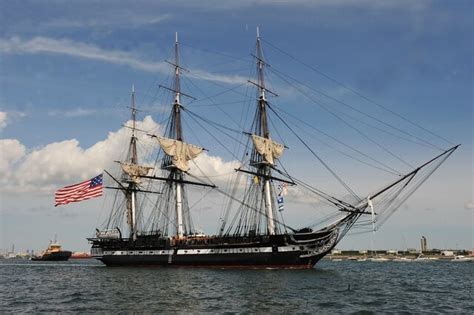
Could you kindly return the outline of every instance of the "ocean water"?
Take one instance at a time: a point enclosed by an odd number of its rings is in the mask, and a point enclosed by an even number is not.
[[[129,268],[121,267],[112,268],[104,266],[93,260],[73,260],[66,262],[37,262],[14,260],[0,260],[0,313],[33,312],[63,313],[67,312],[88,313],[96,312],[109,313],[249,313],[295,314],[326,313],[376,313],[380,312],[413,313],[474,313],[473,291],[474,263],[441,261],[421,262],[392,262],[322,261],[312,270],[257,270],[144,267]]]

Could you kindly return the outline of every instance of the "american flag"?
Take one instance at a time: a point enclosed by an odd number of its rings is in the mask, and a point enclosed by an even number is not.
[[[77,202],[101,196],[102,192],[103,184],[102,186],[103,173],[93,178],[85,181],[78,184],[67,186],[56,191],[55,196],[55,206],[67,204],[73,202]]]

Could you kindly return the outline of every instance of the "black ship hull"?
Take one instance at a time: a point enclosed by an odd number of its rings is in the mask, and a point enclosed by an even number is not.
[[[313,268],[316,262],[325,255],[319,255],[305,258],[301,258],[301,253],[271,253],[239,254],[237,253],[225,255],[221,254],[207,255],[140,255],[105,255],[98,259],[108,266],[187,266],[192,267],[245,268],[269,268],[302,269]]]
[[[311,268],[336,245],[338,236],[337,229],[320,233],[309,233],[297,235],[278,235],[266,236],[256,239],[250,240],[243,238],[221,238],[189,239],[177,241],[172,239],[138,239],[134,241],[126,239],[107,240],[101,239],[90,239],[93,245],[91,251],[92,256],[108,266],[173,266],[235,268],[273,268],[306,269]]]
[[[30,259],[33,261],[66,261],[71,257],[72,253],[71,251],[59,251],[61,252],[48,253],[38,257],[34,257]]]

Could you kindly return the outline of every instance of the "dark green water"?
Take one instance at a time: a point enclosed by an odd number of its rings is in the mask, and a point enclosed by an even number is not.
[[[338,262],[322,261],[312,270],[238,270],[167,268],[108,268],[92,260],[79,260],[59,263],[4,260],[0,262],[0,313],[32,312],[125,313],[295,313],[345,313],[372,312],[443,313],[450,312],[474,314],[473,289],[474,263],[464,263],[444,261],[418,262],[368,262],[346,261]]]

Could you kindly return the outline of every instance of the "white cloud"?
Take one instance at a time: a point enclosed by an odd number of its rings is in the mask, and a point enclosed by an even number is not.
[[[7,113],[2,111],[0,111],[0,131],[6,127],[7,125]]]
[[[215,74],[201,70],[193,70],[188,73],[185,73],[186,76],[197,79],[208,81],[218,82],[230,84],[245,83],[247,82],[247,79],[242,77],[238,75],[223,75]]]
[[[66,184],[71,184],[77,181],[84,180],[97,174],[106,168],[110,168],[113,164],[113,159],[119,159],[124,152],[124,145],[129,134],[129,128],[122,128],[115,132],[110,132],[105,140],[96,143],[90,147],[85,149],[81,147],[78,140],[74,139],[51,143],[38,149],[34,149],[23,157],[11,178],[7,189],[18,191],[25,191],[50,192],[59,186]],[[137,128],[144,130],[155,130],[159,127],[150,116],[146,116],[143,121],[137,123]],[[141,134],[139,140],[144,142],[150,140],[145,134]]]
[[[168,63],[162,62],[142,61],[135,56],[127,52],[112,50],[105,50],[95,45],[64,39],[59,40],[45,37],[36,37],[32,39],[26,40],[17,37],[13,37],[9,39],[0,39],[0,52],[7,54],[33,54],[50,53],[100,61],[108,63],[127,66],[138,70],[150,72],[156,72],[166,74],[170,74],[170,69]],[[202,80],[226,83],[245,83],[247,79],[239,76],[228,76],[215,74],[202,70],[191,70],[188,75]]]
[[[89,59],[97,60],[115,64],[126,65],[139,70],[162,72],[170,68],[163,62],[158,63],[148,62],[143,62],[137,59],[128,53],[119,51],[108,51],[94,45],[74,41],[67,39],[60,40],[44,37],[38,37],[28,40],[24,40],[17,37],[13,37],[9,39],[0,39],[0,51],[5,53],[20,54],[54,53]]]
[[[72,118],[88,116],[93,115],[98,112],[96,111],[98,110],[83,108],[79,107],[71,110],[65,111],[56,110],[52,110],[47,113],[49,114],[47,115],[56,117],[56,116],[68,118]]]
[[[88,28],[119,27],[133,28],[145,25],[152,25],[161,23],[170,19],[172,15],[166,14],[159,16],[154,14],[146,15],[132,15],[128,10],[125,12],[115,12],[106,16],[102,15],[95,17],[90,16],[82,19],[75,19],[73,17],[54,19],[46,22],[41,26],[51,28]]]
[[[193,1],[189,2],[185,1],[186,6],[193,6],[193,5],[210,10],[234,10],[240,8],[244,8],[258,6],[285,6],[310,8],[331,7],[341,8],[350,7],[360,8],[389,9],[414,10],[420,10],[426,7],[432,0],[418,0],[420,1],[404,0],[393,1],[391,0],[249,0],[231,1],[209,0],[203,0],[198,2]]]
[[[202,178],[205,182],[209,182],[206,177],[219,186],[228,181],[231,176],[235,174],[235,169],[239,167],[240,162],[236,161],[232,161],[228,162],[224,161],[221,157],[215,156],[210,156],[206,151],[200,155],[192,162],[190,164],[190,168],[189,173],[196,176]]]
[[[0,191],[7,193],[17,193],[32,192],[40,194],[50,194],[59,187],[81,181],[94,176],[106,169],[117,167],[113,160],[118,160],[126,154],[128,138],[130,134],[130,128],[123,127],[117,131],[109,133],[106,139],[98,142],[88,148],[82,148],[78,140],[72,139],[51,143],[45,146],[27,151],[24,145],[17,140],[11,139],[0,140],[0,172],[4,175],[0,179]],[[238,163],[234,162],[226,162],[219,157],[210,156],[205,152],[197,160],[202,170],[213,179],[225,175],[229,176]],[[144,120],[137,122],[137,129],[156,134],[161,127],[148,115]],[[144,133],[139,133],[137,137],[143,148],[140,156],[144,156],[153,140]]]
[[[0,139],[0,173],[2,173],[2,177],[7,177],[10,172],[13,165],[25,155],[26,150],[25,146],[21,144],[18,140],[14,139]]]

